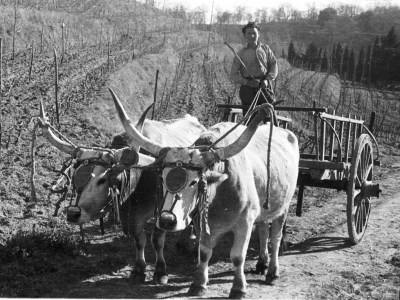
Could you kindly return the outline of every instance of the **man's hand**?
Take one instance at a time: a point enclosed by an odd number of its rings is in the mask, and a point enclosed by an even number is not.
[[[254,79],[249,79],[247,82],[247,86],[249,86],[253,88],[267,88],[269,86],[269,82],[268,79],[264,80],[255,79],[253,78]]]
[[[252,78],[254,79],[249,79],[247,82],[247,86],[249,86],[253,88],[258,88],[260,84],[260,80],[256,79]]]

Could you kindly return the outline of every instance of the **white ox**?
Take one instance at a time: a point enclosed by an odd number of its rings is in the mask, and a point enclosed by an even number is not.
[[[119,203],[119,215],[124,233],[134,237],[136,249],[136,260],[130,279],[131,283],[143,283],[145,279],[145,273],[146,265],[144,253],[146,242],[146,235],[144,229],[146,223],[149,218],[153,217],[158,197],[156,188],[157,182],[157,173],[153,170],[143,170],[135,168],[134,165],[147,165],[154,162],[154,158],[137,152],[140,148],[123,133],[115,136],[110,146],[114,148],[123,148],[118,150],[112,149],[100,149],[80,148],[58,138],[52,131],[47,120],[42,103],[40,103],[40,118],[44,135],[55,147],[76,159],[72,178],[73,186],[76,196],[71,202],[67,210],[67,219],[70,224],[80,225],[97,219],[104,214],[104,209],[111,201],[111,188],[116,185],[123,198]],[[141,132],[143,120],[143,134],[161,144],[166,143],[179,146],[191,146],[205,129],[196,118],[188,115],[180,119],[158,121],[144,120],[147,110],[138,122],[137,129]],[[155,227],[152,233],[152,245],[156,253],[156,265],[153,278],[156,283],[167,284],[168,278],[163,252],[165,237],[165,231]],[[127,149],[128,143],[131,149]]]
[[[273,129],[270,152],[270,163],[268,171],[268,149],[270,130],[270,125],[258,126],[264,117],[263,108],[247,127],[240,126],[217,144],[218,148],[214,150],[207,148],[192,147],[164,149],[160,145],[146,139],[133,127],[117,97],[113,95],[117,111],[127,133],[140,145],[155,155],[161,155],[163,169],[162,174],[164,188],[168,190],[157,224],[160,228],[171,231],[182,230],[190,223],[193,211],[199,210],[202,221],[200,225],[202,229],[200,235],[199,262],[189,294],[193,296],[203,296],[207,290],[208,276],[208,262],[219,239],[225,232],[232,231],[234,235],[234,240],[230,255],[235,268],[233,284],[229,297],[234,298],[243,298],[246,293],[246,281],[244,273],[245,258],[254,222],[259,226],[260,251],[256,269],[269,264],[265,282],[270,283],[279,276],[278,254],[283,225],[287,215],[290,201],[294,193],[298,174],[299,152],[297,139],[293,133],[287,130],[275,127]],[[211,140],[216,140],[235,125],[231,123],[220,123],[210,128],[202,137],[211,136]],[[198,185],[207,178],[208,218],[208,225],[206,215],[207,203],[202,202],[202,188]],[[267,197],[269,187],[269,209],[263,209],[263,204]],[[270,237],[272,251],[270,261],[268,253],[268,241]],[[271,223],[271,235],[269,238],[269,223]]]

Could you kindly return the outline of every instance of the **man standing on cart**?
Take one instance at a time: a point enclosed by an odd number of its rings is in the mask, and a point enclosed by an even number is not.
[[[259,37],[260,27],[254,22],[250,22],[242,28],[242,32],[247,44],[244,48],[240,50],[234,58],[232,65],[230,76],[232,82],[236,84],[240,84],[239,96],[243,105],[251,105],[258,94],[257,105],[268,102],[272,103],[274,100],[266,89],[271,87],[271,82],[277,77],[278,69],[277,60],[269,46],[258,41]],[[248,107],[243,110],[243,115],[247,115]],[[262,91],[259,93],[259,88]]]

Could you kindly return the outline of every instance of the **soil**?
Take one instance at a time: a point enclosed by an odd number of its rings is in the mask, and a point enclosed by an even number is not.
[[[288,218],[288,234],[289,250],[280,257],[281,277],[271,286],[264,283],[264,276],[253,273],[257,259],[258,251],[257,234],[253,235],[247,254],[245,269],[248,285],[248,298],[255,299],[400,299],[400,192],[398,188],[400,177],[400,149],[392,146],[382,145],[381,166],[375,168],[374,181],[379,182],[382,192],[380,198],[373,200],[367,232],[361,242],[353,247],[348,241],[346,218],[346,193],[329,190],[309,188],[305,190],[305,200],[302,217],[295,217],[295,197]],[[196,265],[196,248],[193,240],[186,239],[187,251],[175,247],[179,233],[167,235],[165,254],[169,275],[169,283],[165,285],[152,284],[155,256],[149,244],[146,249],[147,270],[145,284],[131,285],[128,279],[135,258],[133,238],[123,235],[118,225],[106,220],[104,236],[97,223],[90,223],[83,228],[85,240],[90,242],[85,251],[69,257],[53,251],[45,255],[30,253],[27,259],[1,260],[3,281],[0,285],[0,297],[88,298],[188,298],[187,294]],[[35,228],[57,228],[65,225],[64,204],[57,217],[53,217],[57,196],[48,194],[45,189],[39,188],[37,204],[33,204],[28,179],[30,160],[28,146],[31,140],[31,131],[26,129],[37,112],[37,97],[51,99],[50,84],[38,91],[44,77],[44,73],[26,87],[22,83],[26,77],[6,78],[4,85],[9,94],[5,103],[8,139],[3,139],[1,191],[2,203],[0,214],[2,241],[5,246],[18,229],[24,228],[34,236]],[[172,112],[184,113],[188,112],[198,116],[207,126],[218,121],[218,114],[208,103],[221,101],[214,94],[227,96],[233,88],[226,81],[218,80],[212,88],[204,75],[200,75],[194,70],[202,70],[202,59],[194,53],[187,61],[180,76],[181,80],[175,95],[177,100],[165,108],[163,117],[171,117]],[[229,257],[232,236],[228,234],[218,244],[211,259],[209,271],[210,277],[207,298],[226,298],[229,294],[233,276],[233,267]],[[69,112],[64,130],[88,137],[86,142],[104,143],[110,134],[89,126],[80,116],[79,111],[86,103],[77,104],[71,99]],[[50,171],[64,160],[55,150],[41,139],[36,154],[40,160],[38,164],[37,185],[56,176]],[[78,64],[90,68],[98,64],[87,59],[86,53],[68,57],[73,63],[63,62],[69,68],[62,74],[70,74],[71,81],[63,79],[64,89],[75,80],[84,80],[84,76],[74,73]],[[92,91],[107,89],[107,80],[96,80]],[[214,73],[217,78],[227,77],[222,63]],[[67,227],[66,234],[79,236],[79,228]],[[153,223],[149,222],[146,230],[149,242]],[[40,63],[46,65],[52,64],[49,56]],[[15,181],[23,181],[17,188]]]

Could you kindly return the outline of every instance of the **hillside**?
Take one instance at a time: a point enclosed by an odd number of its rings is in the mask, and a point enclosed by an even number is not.
[[[159,70],[155,119],[170,119],[180,117],[188,113],[196,117],[207,127],[216,123],[222,118],[215,105],[228,102],[239,104],[235,88],[227,79],[233,55],[223,43],[225,37],[212,33],[208,49],[209,31],[197,30],[179,20],[134,2],[129,6],[116,6],[114,2],[102,1],[105,5],[99,6],[97,1],[37,1],[44,6],[29,6],[30,1],[23,1],[17,12],[18,20],[15,56],[12,60],[12,32],[14,11],[12,6],[0,6],[0,35],[5,40],[2,76],[1,100],[0,223],[0,297],[124,297],[143,298],[184,297],[195,263],[194,257],[177,254],[173,246],[179,234],[170,234],[165,253],[173,275],[171,286],[142,285],[137,288],[130,287],[127,282],[134,258],[133,239],[122,235],[120,228],[109,221],[106,225],[106,236],[101,236],[97,223],[85,225],[86,243],[81,241],[78,228],[66,224],[65,208],[68,204],[68,198],[57,205],[61,195],[52,193],[48,189],[61,177],[57,172],[68,158],[53,147],[44,139],[40,130],[34,131],[39,105],[39,99],[43,101],[50,118],[56,126],[55,89],[54,85],[55,69],[53,48],[58,52],[58,96],[60,107],[60,132],[76,145],[91,146],[104,146],[115,133],[123,131],[107,88],[112,87],[119,95],[132,120],[136,121],[146,107],[153,102],[157,70]],[[376,201],[381,215],[375,215],[371,226],[377,229],[377,237],[371,227],[371,253],[364,252],[363,244],[350,249],[340,238],[342,253],[334,258],[338,260],[349,251],[353,260],[362,252],[366,261],[364,268],[371,277],[369,281],[360,282],[357,266],[346,273],[344,264],[338,273],[331,274],[337,283],[328,285],[312,281],[316,277],[300,270],[298,253],[304,250],[312,239],[331,232],[337,226],[340,236],[344,230],[344,205],[331,204],[327,201],[341,197],[333,193],[310,190],[304,220],[294,217],[294,206],[289,217],[291,221],[289,239],[294,245],[286,262],[288,277],[273,292],[276,296],[294,282],[299,272],[312,286],[298,286],[305,299],[331,297],[339,288],[344,298],[348,293],[356,297],[356,286],[366,286],[359,296],[382,300],[386,292],[390,296],[395,295],[398,284],[398,260],[397,223],[391,224],[390,238],[384,239],[378,234],[385,231],[380,219],[388,209],[395,220],[399,214],[386,205],[383,198]],[[398,126],[398,105],[396,99],[385,102],[375,101],[385,93],[350,88],[345,94],[344,83],[335,76],[293,68],[283,59],[279,59],[280,74],[275,87],[276,97],[288,106],[312,106],[312,101],[317,101],[317,105],[335,109],[341,114],[357,113],[368,118],[371,111],[378,109],[378,120],[392,127]],[[230,276],[229,252],[227,247],[220,247],[213,257],[212,296],[226,296],[230,280],[225,280],[224,276]],[[393,204],[398,196],[391,179],[396,177],[399,152],[396,147],[385,146],[382,169],[378,169],[376,176],[384,180]],[[249,272],[251,295],[256,298],[263,296],[269,288],[261,284],[260,277]],[[303,116],[292,114],[294,132],[309,134],[310,129],[302,123]],[[63,56],[60,24],[64,21],[68,30]],[[319,259],[308,253],[307,259],[314,264],[308,271],[316,275]],[[255,264],[257,252],[253,242],[247,264]],[[146,252],[151,273],[154,255],[148,245]],[[382,290],[380,281],[372,277],[384,276],[388,290]],[[29,77],[32,40],[34,44],[32,72]],[[382,243],[388,251],[383,258],[378,258]],[[376,273],[368,267],[373,263],[381,264]],[[150,22],[149,16],[157,16],[159,22]],[[34,193],[31,184],[32,166],[35,171],[33,179]],[[332,218],[328,215],[333,211],[341,216]],[[297,291],[288,289],[288,297]],[[40,38],[43,27],[43,48]],[[222,243],[227,244],[231,242],[228,237]],[[150,234],[151,224],[145,231]],[[121,5],[128,2],[116,1]]]

